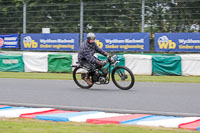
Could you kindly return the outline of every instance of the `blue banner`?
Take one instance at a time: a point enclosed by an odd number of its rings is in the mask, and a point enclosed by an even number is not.
[[[160,52],[200,52],[200,33],[155,33],[155,51]]]
[[[50,34],[21,34],[21,50],[31,50],[48,51],[77,51],[79,46],[79,34],[77,33],[52,33]]]
[[[0,48],[18,48],[19,46],[19,34],[12,34],[8,35],[0,35]]]
[[[97,46],[101,48],[106,51],[149,51],[149,33],[95,33],[96,37],[96,42]],[[86,39],[87,34],[84,34],[84,38]]]

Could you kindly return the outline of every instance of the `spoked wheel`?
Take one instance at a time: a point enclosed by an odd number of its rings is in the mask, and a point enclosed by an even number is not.
[[[123,90],[128,90],[132,88],[135,82],[134,76],[130,69],[126,67],[122,66],[117,66],[112,72],[112,79],[115,85],[119,88]]]
[[[92,83],[92,85],[88,85],[84,79],[85,79],[86,75],[88,72],[88,71],[80,67],[76,67],[73,72],[73,79],[78,86],[82,88],[87,89],[91,88],[93,85]],[[91,77],[90,78],[91,80]]]

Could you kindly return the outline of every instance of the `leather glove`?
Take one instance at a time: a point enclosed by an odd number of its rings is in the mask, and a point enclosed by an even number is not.
[[[113,57],[110,57],[111,64],[112,63],[116,62],[115,61]]]
[[[105,53],[107,58],[110,58],[112,56],[110,54],[106,52],[107,53]]]
[[[100,64],[102,67],[106,65],[107,61],[101,61]]]

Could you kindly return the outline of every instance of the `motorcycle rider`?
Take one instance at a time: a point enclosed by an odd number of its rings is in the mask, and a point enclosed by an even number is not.
[[[78,61],[82,66],[86,67],[89,71],[89,73],[87,73],[85,79],[84,79],[88,85],[92,85],[92,83],[89,76],[90,76],[90,75],[96,68],[100,68],[106,65],[107,62],[102,60],[100,60],[94,56],[94,52],[95,54],[96,52],[108,57],[110,56],[110,54],[106,52],[102,49],[97,46],[95,42],[96,38],[96,35],[93,33],[88,33],[87,35],[87,39],[81,44],[78,52]]]

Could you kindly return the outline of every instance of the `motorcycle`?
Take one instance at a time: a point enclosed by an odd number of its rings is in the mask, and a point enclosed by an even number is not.
[[[134,85],[135,81],[134,75],[130,69],[124,66],[122,66],[116,65],[120,62],[120,58],[116,55],[110,57],[106,60],[108,64],[107,67],[96,69],[91,73],[89,74],[88,69],[77,62],[77,65],[73,65],[72,67],[74,67],[73,75],[73,79],[74,81],[80,88],[87,89],[91,88],[94,84],[100,85],[103,84],[107,84],[110,82],[111,76],[113,82],[118,88],[123,90],[127,90],[131,89]],[[92,82],[92,84],[91,85],[87,84],[85,80],[84,80],[87,74],[88,74],[90,79]],[[111,70],[111,66],[113,66],[112,72]]]

